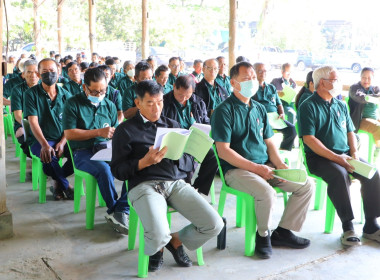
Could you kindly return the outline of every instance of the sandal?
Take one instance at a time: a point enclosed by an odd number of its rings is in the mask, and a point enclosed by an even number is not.
[[[347,231],[342,234],[340,239],[342,244],[346,246],[352,246],[361,245],[361,241],[359,237],[353,230],[348,230],[350,231]]]
[[[367,239],[372,240],[379,242],[380,242],[380,229],[375,232],[371,234],[363,232],[363,237]]]
[[[57,201],[62,200],[64,198],[64,194],[62,190],[54,187],[55,186],[50,186],[50,191],[52,192],[54,200]]]

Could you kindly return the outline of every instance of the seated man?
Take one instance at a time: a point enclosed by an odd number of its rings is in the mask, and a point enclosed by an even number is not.
[[[62,116],[64,104],[71,94],[62,88],[56,85],[58,76],[56,62],[48,57],[40,61],[38,65],[38,76],[43,82],[25,92],[23,101],[24,117],[28,119],[30,126],[33,135],[27,139],[32,153],[40,158],[43,165],[43,170],[46,175],[51,176],[55,183],[52,190],[55,201],[63,199],[65,194],[67,199],[74,199],[74,192],[66,177],[70,176],[73,172],[73,168],[69,150],[66,144],[66,139],[63,133],[62,124]],[[68,159],[62,167],[59,164],[59,158],[64,156]]]
[[[262,104],[266,108],[267,113],[272,112],[277,112],[280,118],[286,123],[287,127],[282,129],[275,129],[283,134],[283,139],[280,145],[280,149],[285,150],[291,151],[297,134],[294,125],[289,122],[285,121],[284,110],[281,101],[274,86],[265,82],[267,72],[266,67],[264,63],[254,63],[254,69],[256,73],[259,84],[259,89],[253,97],[254,100]]]
[[[69,82],[64,84],[63,88],[71,93],[71,95],[75,95],[83,92],[83,81],[80,76],[81,72],[79,66],[76,62],[71,62],[67,64],[66,69],[67,69],[70,80]]]
[[[202,98],[206,105],[208,116],[211,116],[213,110],[229,96],[226,90],[220,85],[218,83],[215,79],[219,70],[218,63],[215,59],[209,59],[204,62],[203,67],[204,78],[197,84],[195,90],[195,94],[201,98]]]
[[[354,217],[350,200],[349,188],[351,184],[350,174],[361,182],[361,188],[365,217],[365,224],[363,228],[363,237],[380,242],[380,228],[376,220],[380,215],[380,177],[377,171],[371,180],[354,172],[354,168],[346,161],[352,158],[362,161],[359,157],[356,144],[356,138],[354,134],[354,128],[345,103],[334,98],[339,92],[338,74],[336,69],[330,66],[325,66],[317,69],[312,73],[316,92],[301,104],[298,111],[299,133],[305,144],[306,161],[310,172],[322,178],[328,185],[327,192],[342,223],[343,231],[341,238],[342,244],[348,246],[361,244],[359,236],[355,233],[352,221]]]
[[[361,81],[351,86],[349,92],[349,99],[348,103],[350,108],[350,115],[357,132],[359,129],[368,132],[372,134],[376,145],[376,149],[374,155],[374,159],[373,161],[375,164],[380,156],[380,118],[379,105],[375,103],[369,102],[366,99],[366,97],[374,97],[376,102],[380,101],[380,96],[379,87],[374,87],[372,83],[374,76],[374,69],[366,67],[362,69],[361,74]]]
[[[128,119],[133,117],[136,113],[138,109],[137,108],[135,104],[136,95],[135,91],[136,85],[142,81],[147,80],[151,80],[152,78],[153,73],[151,68],[149,64],[145,61],[140,61],[135,67],[135,78],[134,76],[135,81],[132,85],[123,92],[124,91],[121,91],[122,97],[122,106],[123,112],[125,119]]]
[[[126,187],[122,188],[121,196],[119,199],[115,189],[114,180],[108,163],[101,161],[95,161],[90,158],[99,150],[106,147],[105,141],[112,138],[115,128],[118,124],[116,109],[115,105],[109,100],[105,98],[107,87],[106,78],[103,71],[97,68],[86,70],[84,78],[84,93],[76,95],[66,102],[63,115],[64,120],[63,123],[64,132],[72,148],[75,166],[79,169],[89,173],[95,177],[98,183],[100,192],[107,206],[107,214],[106,219],[114,228],[118,232],[124,234],[128,234],[128,220],[129,208],[127,198]]]
[[[191,75],[193,76],[196,83],[198,83],[202,80],[204,76],[202,72],[203,63],[202,60],[198,59],[195,59],[193,65],[194,70]]]
[[[178,122],[182,128],[189,129],[194,122],[205,124],[209,124],[210,121],[207,115],[206,107],[202,99],[197,96],[193,93],[195,87],[195,83],[193,79],[190,75],[185,75],[178,77],[174,85],[174,90],[164,96],[163,100],[164,104],[162,114],[166,117],[174,120]],[[211,186],[217,169],[217,162],[212,148],[208,153],[202,163],[197,177],[194,182],[193,187],[203,194],[208,195]],[[190,183],[197,165],[195,162],[193,169],[189,174],[186,182]]]
[[[146,60],[147,63],[150,64],[152,71],[155,72],[157,67],[157,63],[155,58],[153,57],[155,56],[149,56]]]
[[[257,225],[255,253],[257,257],[265,259],[270,257],[272,253],[272,246],[283,246],[300,249],[310,246],[310,240],[295,236],[291,231],[299,231],[304,223],[311,198],[313,185],[309,180],[303,185],[279,180],[274,177],[273,169],[288,169],[287,165],[282,162],[272,138],[273,132],[269,124],[265,107],[251,98],[258,88],[258,84],[253,66],[248,62],[240,62],[232,67],[230,71],[231,83],[233,90],[233,94],[215,109],[211,119],[212,133],[221,163],[226,182],[232,188],[248,193],[254,197]],[[273,232],[270,237],[269,223],[276,199],[276,192],[272,187],[278,187],[287,192],[292,192],[278,227]]]
[[[169,85],[173,86],[175,82],[176,79],[183,74],[180,70],[181,64],[180,66],[180,61],[179,57],[171,57],[169,60],[169,66],[168,64],[170,71],[171,71],[169,75],[168,80]]]
[[[111,70],[111,78],[109,82],[109,85],[116,89],[120,88],[119,87],[119,84],[122,79],[123,77],[124,79],[124,75],[118,72],[117,71],[117,65],[114,59],[110,58],[112,59],[108,59],[105,61],[105,65],[107,65]]]
[[[283,91],[283,84],[288,86],[294,89],[296,88],[296,84],[292,78],[290,78],[292,67],[290,63],[286,63],[281,66],[281,69],[282,77],[273,79],[271,83],[273,85],[276,87],[277,91]],[[285,101],[283,101],[283,105],[287,118],[290,123],[295,124],[296,122],[296,114],[293,108],[293,103],[289,104]]]
[[[205,242],[219,234],[224,225],[222,219],[209,203],[189,184],[185,183],[182,179],[186,178],[189,165],[191,170],[191,157],[185,154],[177,161],[164,158],[167,148],[166,146],[161,150],[153,148],[157,127],[178,128],[178,123],[161,115],[163,100],[162,88],[154,81],[141,81],[136,88],[137,97],[136,104],[139,111],[135,116],[119,125],[115,132],[113,139],[113,151],[111,165],[112,172],[118,180],[128,180],[129,192],[128,196],[144,226],[145,248],[145,254],[149,255],[149,271],[157,271],[163,265],[163,250],[165,246],[172,254],[178,265],[187,267],[191,266],[192,262],[184,251],[182,243],[190,250],[194,250],[202,246]],[[168,204],[188,219],[191,223],[178,232],[170,234],[170,230],[166,215]]]
[[[222,86],[227,92],[228,96],[232,94],[232,88],[230,82],[230,77],[226,75],[227,67],[227,65],[225,61],[225,57],[221,56],[220,56],[216,58],[218,62],[218,65],[219,69],[218,74],[215,80],[218,84]]]
[[[172,91],[173,90],[173,86],[168,83],[169,69],[168,67],[164,65],[161,65],[156,69],[155,74],[155,79],[159,85],[160,84],[163,88],[163,91],[164,95]]]
[[[29,148],[27,144],[24,139],[24,130],[22,126],[23,112],[23,101],[25,92],[30,88],[38,84],[39,80],[38,73],[38,64],[36,60],[27,60],[24,64],[24,71],[22,75],[25,80],[13,88],[12,93],[11,105],[11,109],[14,114],[14,127],[15,135],[23,151],[26,155],[30,157]]]

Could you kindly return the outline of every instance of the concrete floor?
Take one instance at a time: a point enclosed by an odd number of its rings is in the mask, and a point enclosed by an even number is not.
[[[13,216],[14,235],[12,239],[0,241],[0,279],[136,279],[137,271],[138,250],[127,251],[127,237],[113,231],[104,220],[105,208],[96,207],[95,230],[85,230],[85,201],[82,197],[82,210],[77,214],[73,214],[73,201],[53,201],[49,190],[46,204],[38,204],[38,192],[33,192],[30,175],[25,183],[19,183],[18,159],[14,157],[14,145],[7,139],[7,205]],[[363,239],[363,246],[346,249],[341,246],[339,239],[341,232],[340,220],[336,218],[333,234],[323,234],[325,211],[314,211],[311,206],[301,235],[312,240],[311,246],[303,250],[296,250],[281,248],[274,248],[272,259],[264,260],[244,256],[244,228],[235,228],[235,196],[228,196],[225,209],[227,220],[227,248],[222,251],[216,249],[216,239],[211,240],[203,247],[205,266],[197,266],[195,252],[188,252],[195,265],[190,268],[177,267],[171,255],[166,250],[164,267],[158,272],[148,274],[150,279],[324,279],[380,279],[378,264],[380,256],[380,244]],[[351,189],[355,215],[360,218],[360,198],[359,187],[356,182]],[[278,197],[277,207],[272,222],[272,228],[276,227],[283,209],[282,197]],[[173,231],[177,230],[188,222],[178,214],[173,214]],[[216,185],[217,199],[221,185],[220,180],[216,176]],[[361,234],[362,225],[355,221],[355,229]],[[28,173],[32,163],[28,160]],[[117,186],[120,191],[121,183],[117,181]],[[73,184],[73,176],[69,179]]]

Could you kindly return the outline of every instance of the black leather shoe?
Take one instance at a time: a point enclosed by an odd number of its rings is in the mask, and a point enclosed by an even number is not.
[[[265,259],[269,259],[272,254],[272,249],[270,237],[269,233],[266,237],[261,237],[257,231],[256,233],[256,237],[255,254],[258,258]]]
[[[305,238],[299,237],[295,235],[290,231],[288,233],[284,234],[283,234],[276,230],[275,229],[272,233],[271,238],[271,242],[272,246],[280,246],[292,248],[297,249],[301,249],[306,248],[310,246],[310,240]]]
[[[170,252],[171,252],[176,262],[179,266],[186,267],[190,267],[192,266],[192,262],[184,250],[182,245],[181,245],[176,249],[174,249],[174,248],[170,242],[165,246]]]
[[[154,272],[159,270],[162,266],[164,261],[163,258],[163,252],[159,251],[157,253],[149,257],[149,262],[148,271],[150,272]]]

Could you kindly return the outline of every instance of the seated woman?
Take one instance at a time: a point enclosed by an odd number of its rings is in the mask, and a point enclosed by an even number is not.
[[[299,105],[309,97],[312,95],[315,89],[314,88],[314,84],[312,76],[313,72],[314,71],[310,71],[307,75],[305,84],[301,89],[297,95],[295,101],[295,106],[297,110],[299,106]]]
[[[374,77],[374,69],[366,67],[361,70],[361,80],[357,83],[351,86],[349,90],[349,99],[350,115],[357,132],[360,129],[368,132],[372,134],[374,138],[376,146],[374,157],[374,164],[377,161],[380,149],[380,121],[378,103],[380,100],[379,88],[372,86],[372,81]]]

